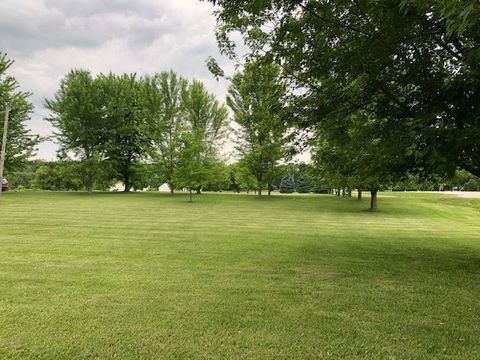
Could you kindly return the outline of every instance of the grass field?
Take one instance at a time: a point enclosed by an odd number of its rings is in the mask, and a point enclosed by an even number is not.
[[[480,201],[426,194],[380,194],[378,213],[367,212],[368,200],[341,199],[329,196],[276,196],[259,200],[252,196],[209,194],[198,196],[191,205],[185,195],[139,194],[7,193],[0,201],[0,358],[71,359],[109,358],[208,359],[480,359]]]

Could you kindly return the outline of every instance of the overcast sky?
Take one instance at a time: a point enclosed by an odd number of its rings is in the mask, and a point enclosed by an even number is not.
[[[214,34],[215,20],[212,14],[213,8],[210,4],[196,0],[0,0],[0,50],[16,61],[11,71],[25,90],[33,93],[32,100],[36,108],[29,125],[33,133],[50,136],[52,129],[42,118],[47,113],[43,106],[43,99],[52,97],[57,88],[60,80],[71,68],[86,68],[95,73],[106,72],[135,72],[140,75],[171,69],[190,79],[194,78],[204,81],[208,89],[224,101],[227,86],[226,82],[217,82],[209,72],[205,65],[206,58],[211,55],[217,58],[224,69],[231,71],[233,64],[218,55]],[[56,147],[52,142],[40,145],[37,157],[48,160],[54,159]]]

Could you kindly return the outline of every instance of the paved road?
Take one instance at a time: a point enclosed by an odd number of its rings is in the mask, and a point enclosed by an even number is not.
[[[480,198],[480,192],[468,192],[450,191],[424,191],[424,193],[444,194],[453,195],[463,198]]]
[[[452,192],[452,194],[454,194],[460,197],[465,198],[480,198],[480,192]]]

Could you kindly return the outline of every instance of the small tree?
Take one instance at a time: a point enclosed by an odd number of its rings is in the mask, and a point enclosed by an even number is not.
[[[300,173],[297,177],[295,185],[296,185],[296,191],[299,193],[310,193],[310,189],[307,177],[303,174]]]
[[[57,162],[45,163],[37,169],[32,182],[33,187],[39,189],[51,191],[77,191],[81,189],[83,185],[79,169],[82,163],[70,161],[59,161]]]
[[[283,177],[281,182],[280,185],[280,193],[290,194],[294,192],[295,190],[295,185],[293,177],[291,174],[288,174]]]
[[[189,202],[193,202],[193,192],[205,185],[210,180],[211,170],[211,165],[203,155],[205,145],[197,133],[185,133],[182,138],[182,147],[179,156],[179,161],[177,167],[174,169],[173,178],[176,185],[181,188],[186,188],[189,192]]]

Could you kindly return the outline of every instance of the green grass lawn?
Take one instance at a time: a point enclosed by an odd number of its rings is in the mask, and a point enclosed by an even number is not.
[[[361,202],[327,196],[277,196],[257,200],[254,196],[222,194],[203,194],[188,204],[186,195],[141,194],[7,193],[0,198],[0,358],[71,359],[110,358],[203,359],[480,359],[480,201],[433,195],[382,193],[379,198],[380,211],[368,212],[368,198]]]

